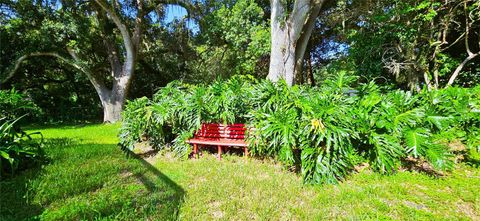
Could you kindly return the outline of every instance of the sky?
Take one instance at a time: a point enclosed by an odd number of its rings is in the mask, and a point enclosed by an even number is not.
[[[187,12],[184,8],[177,5],[167,5],[166,10],[166,15],[164,19],[164,21],[166,24],[170,23],[175,20],[184,18],[187,14]],[[197,23],[190,19],[189,19],[186,24],[187,28],[188,28],[195,34],[199,32],[199,27]]]
[[[166,8],[166,16],[164,20],[166,23],[170,23],[171,22],[175,19],[180,19],[187,15],[187,11],[182,7],[175,5],[168,5]]]

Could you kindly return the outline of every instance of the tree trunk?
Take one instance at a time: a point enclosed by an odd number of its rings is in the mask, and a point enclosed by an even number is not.
[[[108,98],[101,98],[104,96],[100,96],[104,112],[104,122],[114,123],[121,120],[121,115],[127,96],[128,91],[134,71],[137,54],[140,49],[141,44],[143,16],[146,14],[143,7],[143,1],[137,1],[137,13],[133,35],[131,36],[126,24],[122,21],[120,16],[113,10],[112,10],[100,0],[96,0],[97,4],[109,15],[109,17],[117,27],[122,37],[124,48],[125,46],[125,55],[123,65],[120,62],[119,54],[117,49],[107,38],[105,41],[109,55],[109,60],[111,65],[111,69],[114,80],[113,81],[113,85]]]
[[[125,76],[120,78],[115,79],[114,84],[111,90],[103,86],[95,87],[101,101],[102,106],[104,115],[103,121],[106,123],[114,123],[121,120],[121,114],[125,104],[129,85],[131,81],[129,76]],[[131,72],[130,77],[132,73]]]
[[[104,115],[103,122],[108,123],[114,123],[120,120],[121,118],[121,114],[123,109],[124,103],[124,101],[120,100],[116,100],[108,99],[110,100],[102,101],[103,111]]]
[[[312,64],[311,55],[312,54],[308,53],[307,62],[307,83],[311,85],[311,86],[315,86],[315,81],[313,73],[313,69]]]
[[[281,2],[278,0],[271,0],[271,51],[270,58],[269,73],[267,79],[271,80],[272,82],[276,82],[280,80],[285,78],[284,52],[286,48],[285,35],[286,35],[285,30],[280,21],[280,16],[284,14],[284,9]]]
[[[303,67],[303,63],[306,47],[322,5],[323,1],[296,0],[293,5],[293,9],[285,20],[285,9],[283,1],[279,0],[271,0],[271,52],[269,73],[267,79],[276,82],[283,78],[290,87],[295,83],[295,77],[301,74]]]

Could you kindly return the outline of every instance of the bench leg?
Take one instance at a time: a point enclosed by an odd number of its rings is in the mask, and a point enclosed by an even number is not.
[[[193,148],[194,156],[197,160],[198,158],[198,145],[197,144],[193,144],[194,150]]]
[[[218,156],[217,156],[220,161],[221,159],[222,151],[222,147],[220,145],[216,146],[218,147]]]
[[[246,147],[244,147],[244,157],[247,158],[248,156],[248,148]]]

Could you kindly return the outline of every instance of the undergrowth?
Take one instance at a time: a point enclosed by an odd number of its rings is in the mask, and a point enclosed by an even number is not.
[[[157,149],[167,148],[183,159],[191,154],[191,148],[186,142],[203,123],[215,122],[226,123],[244,123],[255,129],[248,135],[250,152],[254,155],[262,157],[273,157],[290,168],[300,168],[305,183],[336,183],[342,180],[353,171],[356,164],[367,163],[375,171],[382,174],[392,174],[409,164],[429,164],[427,169],[437,174],[441,174],[452,169],[458,155],[480,150],[480,87],[470,89],[453,87],[432,91],[424,91],[416,94],[399,90],[384,90],[372,82],[351,88],[356,79],[341,72],[337,77],[326,80],[321,87],[296,86],[288,87],[283,81],[275,84],[265,80],[260,81],[248,76],[236,76],[227,81],[217,81],[210,85],[189,85],[176,81],[159,90],[152,99],[142,98],[129,102],[123,114],[124,120],[120,134],[120,142],[123,148],[133,149],[138,141],[146,140]],[[460,143],[463,148],[455,149],[448,145],[454,142]]]

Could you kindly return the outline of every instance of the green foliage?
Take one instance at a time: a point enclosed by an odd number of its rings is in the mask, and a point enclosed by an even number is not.
[[[356,72],[370,79],[381,77],[384,83],[393,83],[400,87],[418,91],[424,86],[439,88],[444,87],[456,68],[469,54],[466,50],[469,46],[474,54],[477,49],[474,45],[478,45],[478,34],[472,31],[466,32],[467,26],[472,30],[478,30],[480,26],[479,12],[480,8],[478,2],[469,0],[462,1],[406,0],[378,0],[373,2],[349,2],[350,11],[348,15],[344,15],[346,10],[339,10],[330,16],[333,28],[342,22],[343,29],[337,31],[332,35],[350,46],[348,57],[356,66]],[[480,81],[476,63],[472,61],[467,63],[459,77],[455,80],[456,84],[473,88]],[[358,19],[345,20],[345,16],[350,16],[353,12]],[[338,37],[337,33],[345,37]]]
[[[266,75],[267,70],[266,65],[261,63],[268,55],[270,51],[270,33],[268,23],[264,11],[259,4],[252,0],[239,0],[229,4],[223,4],[217,9],[205,15],[202,19],[200,23],[205,25],[203,32],[198,35],[198,39],[201,44],[195,47],[199,57],[199,61],[193,63],[195,72],[200,72],[194,76],[197,83],[200,78],[206,81],[211,81],[218,77],[227,78],[233,75],[240,74],[249,74]]]
[[[18,125],[23,118],[31,119],[35,119],[41,114],[41,110],[30,100],[26,98],[26,96],[13,89],[9,90],[0,90],[0,178],[5,174],[13,174],[17,170],[25,169],[43,160],[44,158],[43,152],[41,149],[41,143],[32,139],[32,135],[37,134],[38,133],[26,134]]]
[[[18,118],[14,120],[7,120],[3,117],[0,121],[0,178],[5,174],[12,174],[18,169],[24,169],[43,160],[44,156],[41,146],[41,142],[32,139],[32,135],[40,133],[31,133],[29,135],[14,125],[22,118]]]
[[[9,90],[0,90],[0,117],[8,119],[16,119],[24,115],[28,114],[33,117],[40,114],[40,109],[30,100],[25,97],[26,96],[13,89]]]
[[[189,156],[191,150],[189,145],[185,143],[203,123],[213,122],[234,123],[244,123],[254,129],[247,135],[251,154],[262,157],[273,157],[288,167],[300,169],[306,183],[335,183],[346,178],[360,159],[364,159],[371,165],[372,169],[382,174],[392,174],[405,164],[404,159],[411,158],[427,162],[437,171],[447,171],[453,168],[453,154],[447,144],[459,140],[468,145],[468,149],[478,148],[478,106],[479,87],[472,89],[450,88],[432,92],[424,91],[418,94],[396,90],[386,93],[373,83],[366,84],[355,90],[349,87],[357,79],[342,71],[338,76],[327,79],[320,88],[298,86],[288,87],[283,81],[276,84],[269,81],[256,81],[249,77],[235,77],[227,81],[217,81],[209,86],[183,84],[175,82],[160,90],[152,100],[141,98],[128,103],[124,116],[124,121],[120,136],[121,145],[126,148],[133,149],[136,143],[146,138],[156,148],[169,148],[179,156],[185,158]]]

